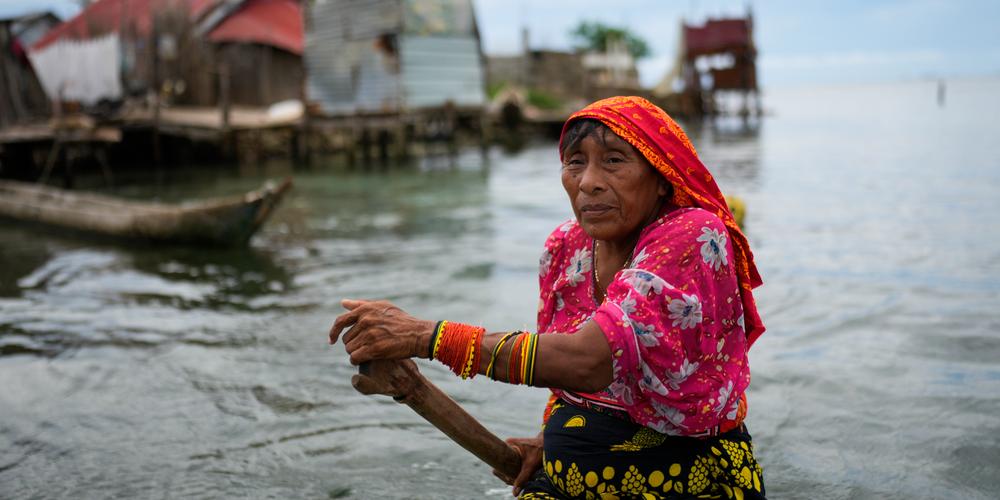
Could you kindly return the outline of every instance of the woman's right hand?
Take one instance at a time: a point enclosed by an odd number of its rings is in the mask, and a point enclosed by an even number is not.
[[[543,442],[542,432],[538,436],[531,438],[511,438],[506,440],[506,443],[512,447],[521,457],[521,468],[516,478],[512,480],[494,471],[495,475],[509,484],[513,485],[513,496],[518,496],[523,488],[524,484],[532,478],[537,470],[541,467],[542,462]]]
[[[336,343],[342,332],[347,329],[342,338],[352,364],[357,365],[368,361],[382,359],[404,359],[416,356],[428,358],[428,345],[436,324],[435,322],[415,318],[388,301],[374,301],[345,299],[340,303],[348,311],[337,317],[329,333],[329,344]]]

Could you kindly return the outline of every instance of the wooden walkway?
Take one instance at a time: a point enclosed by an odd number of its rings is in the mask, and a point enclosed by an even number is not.
[[[102,143],[115,143],[121,141],[121,131],[118,127],[110,126],[103,126],[80,128],[57,128],[51,123],[36,123],[16,125],[0,129],[0,145],[7,144],[38,142],[62,142],[83,143],[87,142]]]
[[[159,116],[159,131],[165,134],[201,138],[212,138],[229,131],[243,131],[290,127],[297,127],[300,123],[301,117],[273,117],[268,112],[268,108],[234,107],[229,111],[228,124],[218,107],[171,107],[161,108]],[[157,118],[153,109],[132,109],[123,113],[121,120],[125,127],[154,127]]]

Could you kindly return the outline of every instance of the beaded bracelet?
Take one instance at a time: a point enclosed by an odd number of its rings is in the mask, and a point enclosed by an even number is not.
[[[513,384],[518,384],[533,385],[534,381],[535,362],[538,345],[538,333],[521,332],[515,340],[511,342],[512,346],[508,355],[508,363],[507,382]]]
[[[435,326],[434,330],[430,339],[428,349],[428,359],[432,361],[435,357],[436,349],[441,330],[445,321],[439,321]]]
[[[468,342],[468,352],[466,358],[466,363],[462,372],[459,374],[463,380],[469,378],[473,371],[478,372],[479,361],[481,354],[481,349],[477,349],[477,347],[481,347],[481,335],[475,335],[472,340]]]
[[[505,334],[496,344],[491,352],[491,357],[486,372],[486,376],[493,380],[496,380],[495,375],[495,365],[499,352],[507,341],[513,336],[522,332],[515,331]]]
[[[482,351],[482,340],[486,330],[481,327],[445,321],[440,321],[435,328],[435,332],[431,339],[430,359],[436,359],[451,368],[454,373],[464,379],[472,378],[478,373]],[[510,343],[506,361],[506,379],[507,383],[533,385],[538,345],[539,334],[521,331],[513,331],[501,337],[490,352],[490,360],[485,373],[490,379],[497,380],[496,375],[497,362],[502,356],[503,349]]]
[[[525,340],[522,344],[521,356],[522,356],[520,372],[520,383],[525,384],[527,380],[528,363],[529,359],[528,354],[533,337],[531,334],[527,334]]]
[[[521,355],[525,338],[525,334],[520,334],[514,341],[510,352],[508,356],[508,361],[507,382],[513,384],[519,384],[522,382],[519,378],[521,371],[521,364],[523,360],[523,356]]]
[[[526,365],[527,367],[524,378],[525,384],[530,386],[534,384],[534,380],[535,364],[538,345],[538,339],[539,337],[537,333],[530,333],[530,341],[528,349],[528,361]]]
[[[465,379],[474,377],[478,372],[478,368],[481,355],[481,349],[477,349],[481,344],[485,332],[484,328],[459,323],[447,322],[442,322],[435,349],[435,357],[444,364],[450,367],[455,374]]]
[[[438,358],[438,353],[441,345],[442,333],[444,329],[448,322],[446,321],[439,321],[435,329],[434,340],[433,347],[431,351],[431,355],[430,359]]]

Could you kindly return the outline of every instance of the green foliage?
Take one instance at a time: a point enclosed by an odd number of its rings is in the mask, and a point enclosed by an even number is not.
[[[533,89],[529,89],[527,93],[527,100],[529,104],[543,110],[553,110],[561,108],[562,102],[555,97],[541,91]]]
[[[507,82],[495,82],[487,85],[487,89],[486,90],[488,99],[492,100],[507,86]]]
[[[651,52],[646,41],[627,29],[612,27],[599,22],[583,21],[569,33],[575,41],[578,48],[588,50],[605,51],[610,41],[623,40],[629,53],[637,60],[649,56]]]

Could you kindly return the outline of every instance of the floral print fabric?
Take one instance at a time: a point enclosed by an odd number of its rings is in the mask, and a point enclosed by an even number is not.
[[[592,318],[604,332],[613,356],[613,383],[601,393],[582,395],[554,389],[553,393],[570,401],[582,399],[626,411],[633,421],[667,435],[700,436],[717,434],[720,425],[742,419],[745,409],[744,392],[750,381],[742,301],[726,226],[714,214],[699,208],[673,208],[643,230],[636,245],[630,267],[617,273],[607,289],[604,303],[594,301],[592,240],[575,221],[567,222],[549,236],[540,263],[541,298],[538,315],[538,332],[572,334]]]

